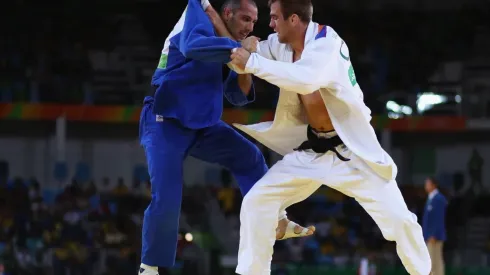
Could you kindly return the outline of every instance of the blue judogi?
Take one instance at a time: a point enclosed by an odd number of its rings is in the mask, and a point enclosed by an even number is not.
[[[223,94],[233,104],[240,106],[253,101],[254,93],[253,87],[249,97],[243,94],[237,83],[237,74],[232,70],[223,84],[222,68],[224,64],[230,61],[231,50],[240,45],[227,38],[215,37],[213,26],[197,0],[189,0],[187,9],[166,41],[158,67],[151,82],[156,89],[155,97],[146,97],[140,120],[140,141],[145,150],[152,187],[152,200],[144,215],[142,240],[142,263],[152,266],[170,267],[174,265],[175,261],[182,193],[183,173],[183,161],[189,155],[208,162],[220,164],[230,170],[237,180],[243,195],[268,171],[263,157],[257,147],[220,119],[223,109]]]

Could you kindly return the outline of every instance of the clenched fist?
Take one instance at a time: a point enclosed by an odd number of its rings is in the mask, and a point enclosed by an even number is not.
[[[257,47],[260,40],[260,38],[254,36],[250,36],[241,41],[241,46],[245,49],[250,52],[255,52],[257,51]]]
[[[239,69],[241,70],[245,70],[245,67],[250,57],[251,53],[245,49],[243,48],[237,48],[232,50],[231,59],[231,63]]]

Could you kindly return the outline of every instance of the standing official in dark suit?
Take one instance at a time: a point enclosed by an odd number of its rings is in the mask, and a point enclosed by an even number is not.
[[[446,239],[445,218],[447,203],[445,196],[439,192],[437,181],[433,178],[427,178],[425,182],[425,189],[428,194],[427,202],[424,210],[423,221],[422,225],[423,229],[424,238],[427,244],[432,263],[432,275],[444,275],[443,244]]]

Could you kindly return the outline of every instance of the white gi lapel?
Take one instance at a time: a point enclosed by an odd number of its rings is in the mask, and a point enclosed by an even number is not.
[[[233,125],[243,131],[258,141],[281,155],[285,155],[291,152],[304,141],[306,140],[306,135],[307,123],[306,116],[298,95],[296,92],[281,89],[280,92],[273,122],[266,122],[247,126],[238,124]],[[282,61],[292,63],[293,57],[293,51],[288,45],[276,46],[273,50],[278,51],[272,54],[276,56],[278,61]],[[305,43],[312,41],[315,37],[318,24],[311,22],[308,27],[306,36]]]

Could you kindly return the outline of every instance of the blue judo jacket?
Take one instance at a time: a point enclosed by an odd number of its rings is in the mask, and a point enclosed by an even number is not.
[[[153,113],[164,117],[177,119],[185,127],[193,129],[199,129],[211,126],[220,120],[223,109],[223,93],[232,104],[241,106],[253,100],[254,91],[251,90],[249,98],[243,94],[238,85],[236,72],[232,71],[223,84],[223,64],[230,62],[231,49],[240,47],[240,44],[228,38],[216,37],[213,25],[203,9],[199,0],[189,0],[186,10],[166,40],[158,66],[152,78],[152,85],[155,89]]]

